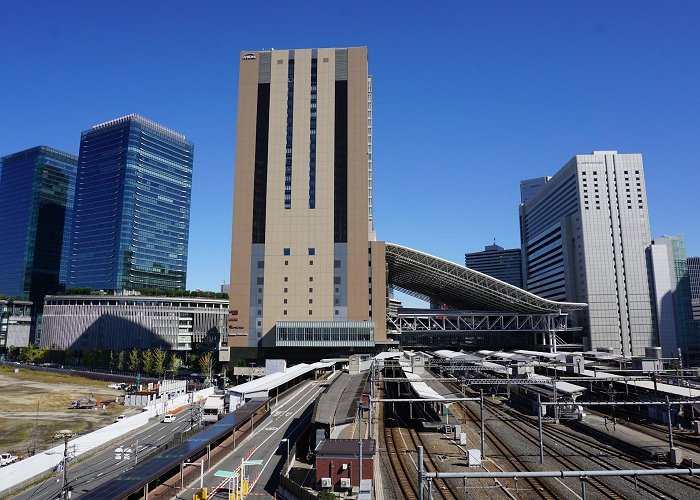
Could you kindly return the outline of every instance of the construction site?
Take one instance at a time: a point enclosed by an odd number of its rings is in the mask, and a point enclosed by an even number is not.
[[[0,367],[0,384],[4,388],[0,393],[0,451],[11,452],[21,459],[62,443],[63,430],[75,435],[88,433],[112,423],[116,416],[124,412],[123,399],[124,391],[108,388],[106,382],[69,374],[39,371],[35,369],[30,370],[20,365],[5,365]]]

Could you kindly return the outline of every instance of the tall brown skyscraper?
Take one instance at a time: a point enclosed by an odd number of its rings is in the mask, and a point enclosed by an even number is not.
[[[228,339],[229,347],[279,346],[370,346],[386,337],[385,321],[387,293],[383,243],[375,241],[372,215],[372,87],[365,46],[354,48],[252,51],[241,53],[239,85]]]

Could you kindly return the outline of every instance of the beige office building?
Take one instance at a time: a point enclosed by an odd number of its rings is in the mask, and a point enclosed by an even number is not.
[[[375,241],[372,216],[372,81],[368,73],[367,48],[356,48],[250,51],[241,53],[237,126],[228,341],[231,347],[306,346],[342,347],[369,346],[386,338],[386,268],[383,243]]]

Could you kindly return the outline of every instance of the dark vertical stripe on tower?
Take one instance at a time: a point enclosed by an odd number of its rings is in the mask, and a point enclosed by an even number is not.
[[[334,149],[334,242],[339,243],[347,243],[347,204],[348,200],[347,191],[347,173],[348,154],[347,150],[348,142],[348,121],[347,110],[348,92],[347,81],[335,81],[335,126]]]
[[[310,114],[309,171],[309,209],[315,209],[316,195],[315,197],[316,177],[316,143],[317,121],[317,69],[318,64],[317,49],[312,49],[311,72],[310,107]]]
[[[252,235],[252,243],[265,243],[265,237],[266,201],[268,158],[269,123],[270,83],[258,83],[256,131],[255,160]]]
[[[285,178],[284,209],[291,209],[291,201],[293,157],[293,124],[294,102],[295,54],[294,50],[289,50],[288,71],[287,104],[286,150],[285,148]]]

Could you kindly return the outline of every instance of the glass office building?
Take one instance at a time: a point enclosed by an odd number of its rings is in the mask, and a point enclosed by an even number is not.
[[[70,266],[68,280],[68,287],[88,287],[95,290],[116,291],[155,288],[166,290],[185,289],[186,279],[193,156],[193,144],[182,135],[137,115],[129,115],[97,125],[82,133],[80,148]]]
[[[0,161],[0,279],[0,294],[28,299],[41,304],[45,295],[56,293],[66,284],[66,265],[70,246],[70,229],[73,216],[73,201],[76,177],[77,156],[45,146],[40,146],[3,157]]]

